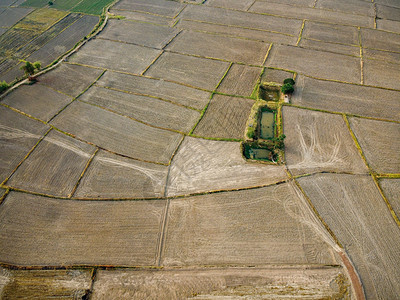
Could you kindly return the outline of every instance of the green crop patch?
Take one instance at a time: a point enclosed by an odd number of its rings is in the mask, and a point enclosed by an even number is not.
[[[35,7],[42,7],[49,6],[56,9],[69,11],[76,12],[80,12],[89,14],[100,15],[105,7],[113,1],[111,0],[102,0],[98,1],[90,0],[60,0],[52,1],[53,5],[49,5],[49,1],[45,0],[28,0],[20,6]]]

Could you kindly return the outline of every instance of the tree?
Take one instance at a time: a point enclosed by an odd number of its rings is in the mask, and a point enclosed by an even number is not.
[[[291,85],[295,85],[295,81],[291,78],[287,78],[283,81],[283,85],[284,84],[290,83]]]
[[[25,66],[24,64],[21,68],[25,73],[25,75],[27,75],[30,81],[34,81],[35,79],[33,76],[35,72],[35,70],[40,70],[41,67],[41,63],[39,61],[32,63],[28,61],[25,61]]]
[[[281,88],[281,92],[284,94],[290,94],[294,92],[294,88],[292,84],[288,83],[284,84]]]
[[[5,81],[1,81],[3,82],[0,82],[0,93],[1,93],[9,88],[9,86]]]

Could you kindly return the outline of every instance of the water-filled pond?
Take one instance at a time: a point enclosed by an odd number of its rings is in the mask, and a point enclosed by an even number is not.
[[[260,126],[260,138],[265,139],[270,139],[274,138],[274,130],[275,116],[274,112],[268,111],[263,111],[262,113],[261,111]]]

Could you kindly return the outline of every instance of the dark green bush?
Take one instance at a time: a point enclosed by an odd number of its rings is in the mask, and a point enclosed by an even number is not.
[[[294,88],[292,84],[288,83],[284,84],[281,88],[281,92],[284,94],[290,94],[294,92]]]
[[[252,127],[250,127],[247,132],[247,137],[251,139],[253,139],[255,136],[255,129]]]
[[[1,93],[9,88],[9,86],[5,81],[1,81],[3,82],[0,82],[0,93]]]
[[[291,78],[286,78],[283,82],[283,84],[287,84],[288,83],[292,85],[295,85],[295,81]]]

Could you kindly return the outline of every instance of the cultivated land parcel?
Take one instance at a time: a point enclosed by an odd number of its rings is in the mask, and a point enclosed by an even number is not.
[[[110,8],[105,27],[51,70],[38,77],[38,82],[32,85],[21,85],[0,97],[0,291],[3,299],[61,297],[78,299],[399,299],[400,291],[400,5],[397,0],[207,0],[203,1],[119,0]],[[40,60],[45,67],[61,56],[92,31],[104,6],[111,1],[55,1],[51,7],[43,0],[0,0],[0,79],[9,82],[20,76],[19,59]],[[241,144],[244,138],[247,120],[257,97],[256,88],[258,83],[281,84],[286,77],[295,77],[296,85],[290,103],[275,103],[279,110],[277,126],[286,136],[283,163],[277,164],[243,159]]]

